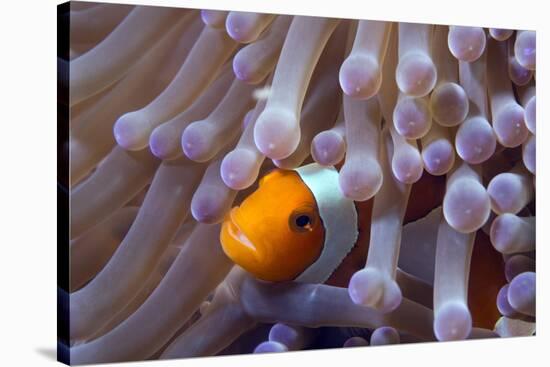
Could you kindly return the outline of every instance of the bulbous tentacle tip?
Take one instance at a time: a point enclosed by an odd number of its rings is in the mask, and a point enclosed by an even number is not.
[[[238,12],[233,11],[227,16],[225,26],[226,26],[226,30],[229,36],[236,41],[242,43],[248,43],[254,40],[255,31],[255,23],[253,20],[254,13]]]
[[[452,26],[449,31],[448,38],[448,44],[450,52],[459,60],[467,62],[472,62],[478,59],[484,52],[486,45],[486,35],[484,29],[480,27]]]
[[[489,35],[490,33],[491,37],[499,41],[504,41],[511,37],[513,35],[514,31],[515,30],[506,29],[494,28],[490,28],[489,31]]]
[[[462,179],[448,188],[443,203],[443,212],[445,219],[450,226],[457,231],[463,233],[468,233],[473,232],[482,227],[488,219],[491,211],[489,195],[481,183],[470,179]]]
[[[526,126],[532,134],[536,134],[536,96],[533,96],[527,103],[525,106],[525,114],[524,118],[526,125]]]
[[[349,295],[353,302],[357,304],[374,308],[384,313],[388,313],[394,310],[401,304],[402,298],[401,290],[395,281],[390,279],[386,279],[378,270],[370,268],[366,268],[356,272],[352,277],[348,289]]]
[[[149,148],[152,154],[156,157],[162,160],[168,160],[176,158],[181,152],[178,145],[177,137],[171,136],[167,136],[166,132],[159,128],[153,130],[149,139]]]
[[[291,155],[296,149],[300,141],[300,130],[297,117],[292,113],[283,109],[267,109],[259,116],[254,129],[254,138],[257,148],[266,156],[275,160],[281,160]]]
[[[505,284],[499,291],[497,295],[496,304],[497,308],[501,315],[512,318],[516,317],[518,313],[510,304],[508,298],[508,294],[509,284]]]
[[[508,57],[508,71],[511,81],[518,86],[522,86],[527,85],[533,76],[533,71],[526,68],[521,65],[515,57]]]
[[[485,118],[479,116],[466,119],[460,126],[457,131],[455,138],[455,148],[458,155],[465,161],[471,164],[479,164],[488,160],[494,153],[496,149],[497,141],[493,128]]]
[[[282,323],[276,323],[270,330],[268,337],[270,341],[274,342],[278,342],[286,346],[288,350],[298,350],[303,349],[307,342],[308,338],[306,329],[299,326],[292,326]]]
[[[369,306],[373,306],[379,301],[382,296],[383,288],[383,279],[379,272],[375,270],[366,268],[355,273],[350,280],[348,291],[350,298],[355,304]]]
[[[198,162],[206,162],[212,158],[210,154],[212,128],[210,124],[203,121],[197,121],[190,124],[184,131],[181,138],[181,146],[184,153],[191,160]]]
[[[277,342],[271,341],[267,341],[260,344],[255,348],[253,353],[257,354],[264,353],[277,353],[284,352],[288,351],[288,349],[284,344]]]
[[[431,174],[437,176],[445,174],[450,171],[455,161],[455,157],[454,148],[448,140],[441,139],[433,142],[423,149],[422,154],[423,161],[425,170]]]
[[[382,81],[382,76],[380,67],[375,59],[371,56],[364,54],[354,54],[345,60],[340,69],[339,78],[340,85],[344,93],[349,96],[356,99],[366,99],[370,98],[376,94],[380,88]]]
[[[511,103],[499,110],[493,118],[493,128],[499,142],[504,146],[510,148],[516,147],[522,144],[528,137],[529,132],[525,123],[524,117],[525,115],[524,109],[517,103]]]
[[[432,60],[425,54],[413,52],[406,55],[400,59],[395,72],[397,85],[402,92],[410,96],[417,97],[427,96],[434,87],[437,80],[437,70]]]
[[[511,306],[512,307],[523,314],[531,316],[535,316],[536,310],[536,306],[535,302],[536,298],[536,276],[535,272],[525,272],[516,276],[510,283],[508,290],[508,299]]]
[[[441,341],[464,340],[469,336],[472,328],[472,320],[471,315],[468,309],[464,304],[457,302],[450,302],[444,304],[438,311],[437,309],[434,319],[434,332],[437,339]]]
[[[252,185],[257,177],[260,163],[254,153],[247,149],[237,148],[226,155],[222,161],[220,171],[223,182],[230,188],[236,190],[242,190]]]
[[[536,135],[531,135],[523,145],[522,150],[523,158],[523,162],[526,168],[534,175],[536,175]]]
[[[118,145],[127,150],[135,151],[143,149],[148,145],[149,132],[147,126],[147,122],[143,120],[139,113],[135,112],[129,112],[118,118],[113,127],[113,135]]]
[[[529,70],[536,70],[536,33],[533,31],[523,31],[518,33],[514,47],[515,56],[518,62],[524,67]]]
[[[467,94],[459,84],[453,83],[443,83],[434,89],[430,97],[430,107],[435,121],[445,127],[456,126],[462,123],[465,119],[469,111],[469,102]]]
[[[200,197],[195,196],[192,201],[191,206],[191,213],[194,219],[198,222],[208,224],[212,224],[220,222],[223,218],[223,213],[221,212],[222,204],[216,194],[217,187],[205,187],[204,189],[209,191],[211,194],[207,196],[202,194]]]
[[[227,11],[209,10],[204,10],[203,8],[200,12],[201,19],[205,25],[218,29],[225,27],[225,20],[227,15]]]
[[[398,102],[394,110],[393,117],[394,127],[398,133],[408,139],[417,139],[422,137],[428,133],[432,123],[432,113],[429,105],[426,99],[422,98],[406,97]]]
[[[362,161],[358,166],[349,164],[345,164],[342,168],[339,175],[339,180],[340,188],[346,197],[352,200],[359,201],[365,201],[373,197],[379,190],[382,185],[383,179],[381,168],[377,161],[371,160]]]
[[[149,142],[149,148],[152,154],[158,158],[163,160],[166,155],[166,151],[165,153],[164,147],[161,140],[157,138],[154,138],[152,134],[150,141]]]
[[[374,330],[371,336],[370,343],[373,346],[379,345],[400,344],[400,337],[398,332],[394,327],[383,326],[385,327],[380,327]]]
[[[395,151],[392,160],[392,172],[396,179],[401,182],[407,184],[412,184],[418,181],[421,177],[423,173],[423,164],[421,155],[419,154],[417,150],[407,149],[407,151]]]
[[[315,136],[311,146],[311,154],[313,159],[319,164],[327,166],[335,165],[341,161],[344,158],[346,146],[343,136],[332,131],[323,131]]]

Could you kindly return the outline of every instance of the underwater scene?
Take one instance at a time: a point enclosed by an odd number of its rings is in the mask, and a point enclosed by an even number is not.
[[[67,246],[68,282],[57,291],[68,334],[57,341],[66,363],[80,364],[386,345],[535,335],[536,317],[535,231],[536,225],[536,31],[191,9],[82,2],[72,2],[57,15],[66,26],[67,50],[58,60],[59,83],[68,89],[66,121],[57,124],[68,133],[59,143],[69,162],[64,189],[70,206]]]

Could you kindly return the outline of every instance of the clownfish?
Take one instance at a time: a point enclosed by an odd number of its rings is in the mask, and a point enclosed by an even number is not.
[[[313,163],[292,170],[274,169],[259,180],[257,189],[244,199],[240,205],[232,208],[222,223],[220,239],[223,250],[232,261],[257,278],[266,281],[274,282],[293,281],[307,283],[322,283],[346,288],[352,275],[365,266],[370,238],[371,218],[373,199],[358,203],[345,197],[339,187],[338,171],[334,168]],[[496,307],[496,295],[501,286],[505,283],[502,258],[492,247],[487,237],[479,230],[469,279],[478,285],[469,287],[469,302],[475,327],[488,327],[494,324],[500,315]],[[433,209],[441,205],[445,190],[445,178],[425,174],[412,186],[409,204],[405,213],[404,224],[424,217]],[[491,264],[492,273],[488,271],[487,264]]]
[[[339,188],[338,173],[334,167],[325,167],[314,163],[291,170],[275,169],[260,179],[258,189],[251,194],[237,207],[232,208],[223,223],[220,238],[223,249],[227,256],[237,264],[259,279],[275,282],[295,280],[299,282],[314,283],[323,283],[328,281],[335,271],[358,244],[368,245],[370,225],[371,200],[362,205],[357,205],[343,195]],[[362,248],[361,255],[366,255],[366,246],[358,246]]]

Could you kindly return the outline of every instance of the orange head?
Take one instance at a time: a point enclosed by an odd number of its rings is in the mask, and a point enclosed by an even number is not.
[[[259,188],[244,200],[239,207],[234,207],[224,220],[220,237],[224,252],[237,264],[258,278],[269,281],[287,281],[295,278],[316,261],[323,249],[325,232],[315,199],[312,193],[296,171],[276,169],[265,176],[259,181]]]

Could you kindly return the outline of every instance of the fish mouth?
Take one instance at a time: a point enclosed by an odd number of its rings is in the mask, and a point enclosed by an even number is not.
[[[252,242],[245,234],[237,224],[231,219],[229,223],[228,230],[228,234],[233,238],[238,241],[243,245],[251,249],[252,250],[256,251],[256,248]]]
[[[237,264],[244,267],[243,265],[249,263],[252,259],[255,263],[258,259],[258,249],[241,228],[236,220],[236,214],[239,208],[235,207],[230,210],[223,223],[220,236],[222,247],[227,256],[233,260]]]

